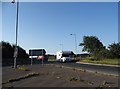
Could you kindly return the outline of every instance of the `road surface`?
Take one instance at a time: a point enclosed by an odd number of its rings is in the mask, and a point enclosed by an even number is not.
[[[119,75],[118,70],[120,70],[120,67],[110,66],[96,65],[87,64],[79,63],[74,63],[76,62],[72,63],[74,62],[65,63],[61,63],[54,61],[49,61],[48,64],[55,64],[64,66],[69,67],[78,68],[86,70],[90,72],[95,72],[100,73],[109,74],[117,76]]]

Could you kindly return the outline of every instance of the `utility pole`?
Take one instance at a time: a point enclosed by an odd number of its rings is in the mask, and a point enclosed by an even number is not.
[[[75,37],[75,52],[76,50],[75,60],[77,60],[77,43],[76,38],[76,34],[69,34],[72,35]]]
[[[31,65],[33,65],[33,53],[31,49]]]
[[[17,0],[17,4],[16,8],[17,6],[16,13],[16,38],[15,36],[16,40],[15,44],[14,57],[14,68],[18,67],[17,66],[16,62],[18,54],[18,45],[17,47],[18,41],[18,21],[19,9],[19,1]],[[15,0],[14,0],[10,3],[15,3]]]
[[[42,50],[42,66],[43,64],[43,48]]]
[[[72,35],[75,37],[75,51],[77,55],[77,43],[76,38],[76,34],[69,34]]]

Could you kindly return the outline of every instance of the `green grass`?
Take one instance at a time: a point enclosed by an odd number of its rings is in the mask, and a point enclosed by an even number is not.
[[[26,71],[31,71],[28,69],[23,65],[20,66],[16,69]]]
[[[80,60],[80,62],[91,63],[98,64],[102,64],[115,65],[120,65],[120,59],[103,59],[95,60],[91,60],[91,58],[84,58]]]

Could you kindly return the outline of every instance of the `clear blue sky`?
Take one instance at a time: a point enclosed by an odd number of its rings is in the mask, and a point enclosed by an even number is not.
[[[60,2],[62,3],[48,2],[43,3],[41,2],[21,2],[19,8],[19,27],[18,44],[26,50],[28,51],[31,48],[45,48],[47,52],[47,53],[51,53],[53,54],[60,50],[61,48],[62,47],[58,44],[63,44],[63,49],[66,50],[71,50],[75,51],[75,43],[74,36],[69,35],[72,33],[75,33],[77,37],[77,51],[79,54],[82,50],[82,47],[78,46],[81,41],[82,43],[83,36],[86,35],[91,35],[96,36],[103,42],[104,46],[108,46],[110,44],[114,42],[118,42],[118,3],[116,2],[74,2],[76,3],[70,2]],[[11,3],[2,3],[2,25],[3,23],[2,32],[2,40],[7,41],[11,43],[15,43],[15,29],[16,9],[16,5]]]

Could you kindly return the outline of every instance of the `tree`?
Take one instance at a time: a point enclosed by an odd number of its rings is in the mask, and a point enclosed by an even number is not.
[[[99,59],[103,56],[106,56],[101,53],[104,52],[105,53],[106,52],[105,48],[102,43],[103,42],[99,42],[101,41],[95,36],[84,36],[83,38],[83,42],[79,44],[79,46],[83,46],[83,47],[82,51],[86,51],[90,53],[94,58],[95,59]]]
[[[84,36],[83,39],[83,43],[79,43],[81,44],[78,46],[83,46],[83,50],[81,51],[86,51],[91,53],[92,54],[96,53],[94,52],[99,52],[100,50],[105,48],[102,43],[103,42],[99,42],[101,41],[95,36]]]
[[[1,43],[0,41],[0,50],[2,50],[2,66],[9,65],[13,65],[14,61],[13,55],[14,53],[15,45],[11,45],[10,43],[2,41]],[[28,60],[29,56],[24,49],[19,46],[18,47],[18,55],[17,59],[18,57],[17,62],[19,64],[26,64],[30,62],[29,58]]]
[[[102,59],[106,58],[110,58],[110,53],[108,49],[102,49],[98,52],[97,56],[98,58],[102,58]]]
[[[1,44],[2,52],[2,58],[12,58],[13,56],[13,51],[14,51],[11,45],[10,44],[10,43],[2,41],[0,44]]]
[[[10,43],[2,41],[1,43],[0,41],[0,47],[2,50],[2,58],[13,58],[14,51],[15,45],[11,45]],[[18,58],[28,58],[28,55],[24,49],[19,46],[18,47]]]
[[[25,50],[19,46],[18,47],[18,58],[28,58],[29,57]]]
[[[120,58],[120,42],[118,43],[114,43],[110,45],[109,45],[108,49],[109,48],[110,53],[110,57],[113,58]]]

